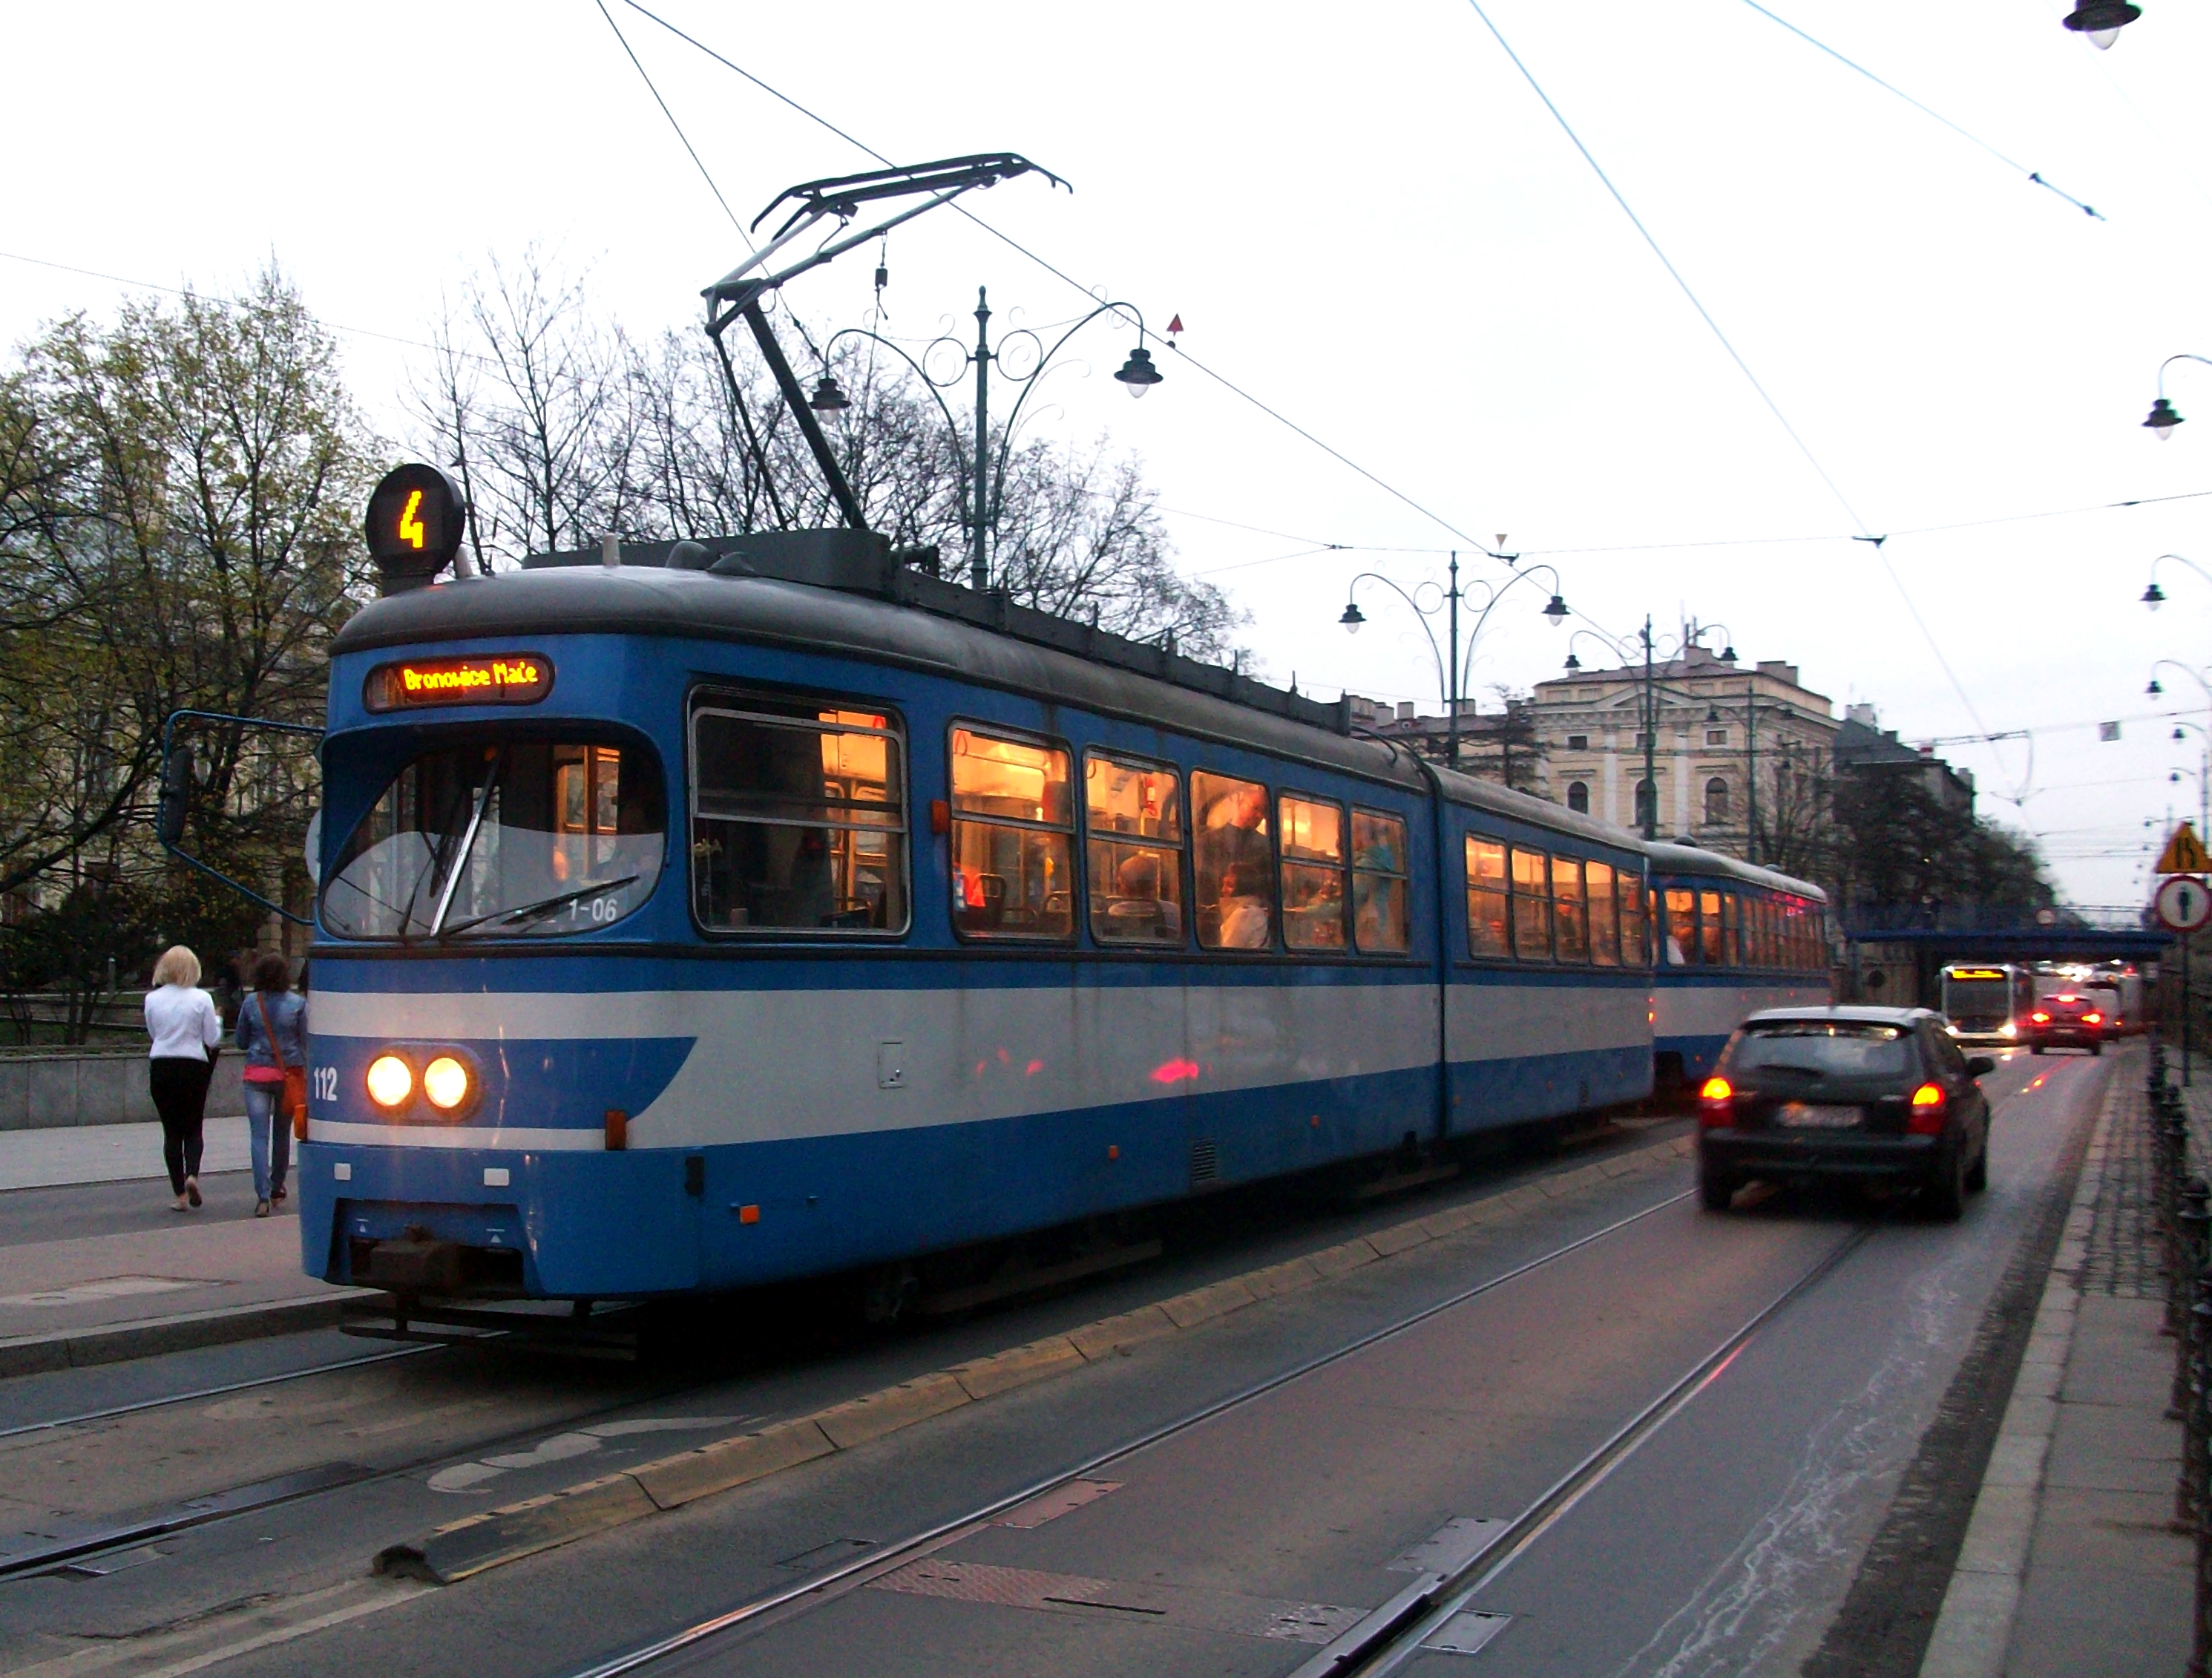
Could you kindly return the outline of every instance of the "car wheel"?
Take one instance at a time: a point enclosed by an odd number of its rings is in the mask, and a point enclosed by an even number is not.
[[[2093,1043],[2090,1046],[2090,1051],[2093,1056],[2101,1056],[2102,1048],[2101,1043]]]
[[[1701,1170],[1698,1181],[1700,1202],[1705,1211],[1724,1213],[1729,1207],[1738,1187],[1735,1179],[1728,1174],[1710,1170]]]
[[[1930,1216],[1938,1221],[1956,1222],[1963,1214],[1966,1195],[1966,1171],[1962,1148],[1949,1152],[1938,1161],[1938,1176],[1923,1190],[1923,1202]]]
[[[2031,1044],[2031,1054],[2037,1055],[2042,1055],[2045,1052],[2045,1047],[2040,1042]]]
[[[1964,1186],[1968,1193],[1979,1193],[1986,1190],[1988,1181],[1988,1145],[1986,1138],[1972,1166],[1965,1174]]]

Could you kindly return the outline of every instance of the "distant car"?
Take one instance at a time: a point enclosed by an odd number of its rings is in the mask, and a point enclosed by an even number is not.
[[[2100,1055],[2102,1043],[2108,1031],[2107,1020],[2098,999],[2087,994],[2061,993],[2041,999],[2029,1018],[2029,1035],[2032,1052],[2039,1055],[2053,1046],[2087,1047],[2093,1055]]]
[[[1958,1219],[1967,1195],[1987,1186],[1989,1105],[1976,1080],[1996,1065],[1987,1056],[1965,1057],[1952,1040],[1942,1016],[1923,1009],[1833,1006],[1769,1010],[1753,1014],[1735,1032],[1699,1094],[1699,1193],[1706,1210],[1724,1211],[1745,1181],[1852,1181],[1918,1189],[1935,1216]]]

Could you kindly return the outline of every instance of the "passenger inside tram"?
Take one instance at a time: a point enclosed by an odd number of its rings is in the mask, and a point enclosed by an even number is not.
[[[1199,772],[1192,776],[1193,801],[1200,812],[1196,852],[1196,903],[1200,943],[1208,948],[1265,949],[1273,944],[1275,866],[1269,836],[1267,793],[1261,785]]]

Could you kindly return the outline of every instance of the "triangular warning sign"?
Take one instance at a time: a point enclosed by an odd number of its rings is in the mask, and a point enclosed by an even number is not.
[[[2189,822],[2185,820],[2177,826],[2159,857],[2154,871],[2160,874],[2196,873],[2212,871],[2212,856]]]

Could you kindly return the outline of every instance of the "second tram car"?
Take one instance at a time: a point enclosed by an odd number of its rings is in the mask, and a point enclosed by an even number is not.
[[[1694,1083],[1706,1076],[1731,1032],[1751,1013],[1764,1008],[1822,1004],[1833,998],[1824,892],[1816,885],[1694,846],[1661,842],[1646,845],[1658,939],[1654,985],[1653,1034],[1656,1081],[1663,1091]]]

